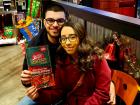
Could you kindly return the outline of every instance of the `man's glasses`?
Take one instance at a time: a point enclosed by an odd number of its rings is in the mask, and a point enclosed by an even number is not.
[[[61,18],[54,20],[56,19],[50,18],[46,18],[48,19],[45,19],[47,23],[47,24],[52,25],[56,22],[54,21],[56,21],[58,25],[63,25],[65,23],[65,19]]]
[[[71,34],[67,37],[63,37],[63,36],[60,38],[59,39],[60,43],[65,44],[67,40],[67,39],[71,42],[75,42],[77,39],[77,35],[75,34]]]

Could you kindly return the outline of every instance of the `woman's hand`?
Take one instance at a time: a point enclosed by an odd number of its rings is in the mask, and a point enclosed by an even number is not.
[[[110,94],[110,99],[107,103],[111,105],[115,105],[116,103],[116,98],[115,87],[113,82],[112,81],[110,85],[110,89],[109,96]]]
[[[21,80],[23,84],[28,85],[26,84],[31,84],[31,71],[27,70],[23,70],[21,74]]]
[[[38,98],[39,95],[37,91],[38,89],[36,87],[32,86],[28,88],[26,92],[26,95],[29,97],[33,100],[36,100],[34,99]]]

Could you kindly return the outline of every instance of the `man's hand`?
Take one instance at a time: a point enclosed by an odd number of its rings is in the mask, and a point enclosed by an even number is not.
[[[110,85],[110,89],[109,96],[110,94],[110,99],[107,103],[111,105],[115,105],[116,103],[116,98],[115,87],[113,82],[112,81]]]
[[[39,95],[37,91],[37,88],[33,86],[32,86],[28,88],[26,92],[26,95],[32,99],[32,100],[36,100],[34,99],[38,98]]]
[[[31,71],[27,70],[23,70],[21,74],[21,80],[23,84],[28,85],[26,84],[31,84]]]

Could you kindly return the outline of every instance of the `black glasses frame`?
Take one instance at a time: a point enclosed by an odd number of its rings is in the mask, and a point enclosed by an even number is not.
[[[78,36],[75,34],[70,34],[68,37],[62,38],[63,37],[59,38],[59,42],[63,44],[66,43],[67,39],[68,40],[71,42],[72,42],[76,41]]]
[[[48,18],[44,20],[48,23],[46,24],[53,25],[56,21],[58,25],[62,25],[67,21],[63,18],[55,19],[51,18]]]

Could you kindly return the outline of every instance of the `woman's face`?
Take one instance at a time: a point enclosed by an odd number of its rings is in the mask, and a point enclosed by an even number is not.
[[[76,53],[79,43],[79,38],[75,33],[72,27],[66,26],[64,26],[61,31],[61,35],[60,42],[65,51],[70,55],[74,55]]]

